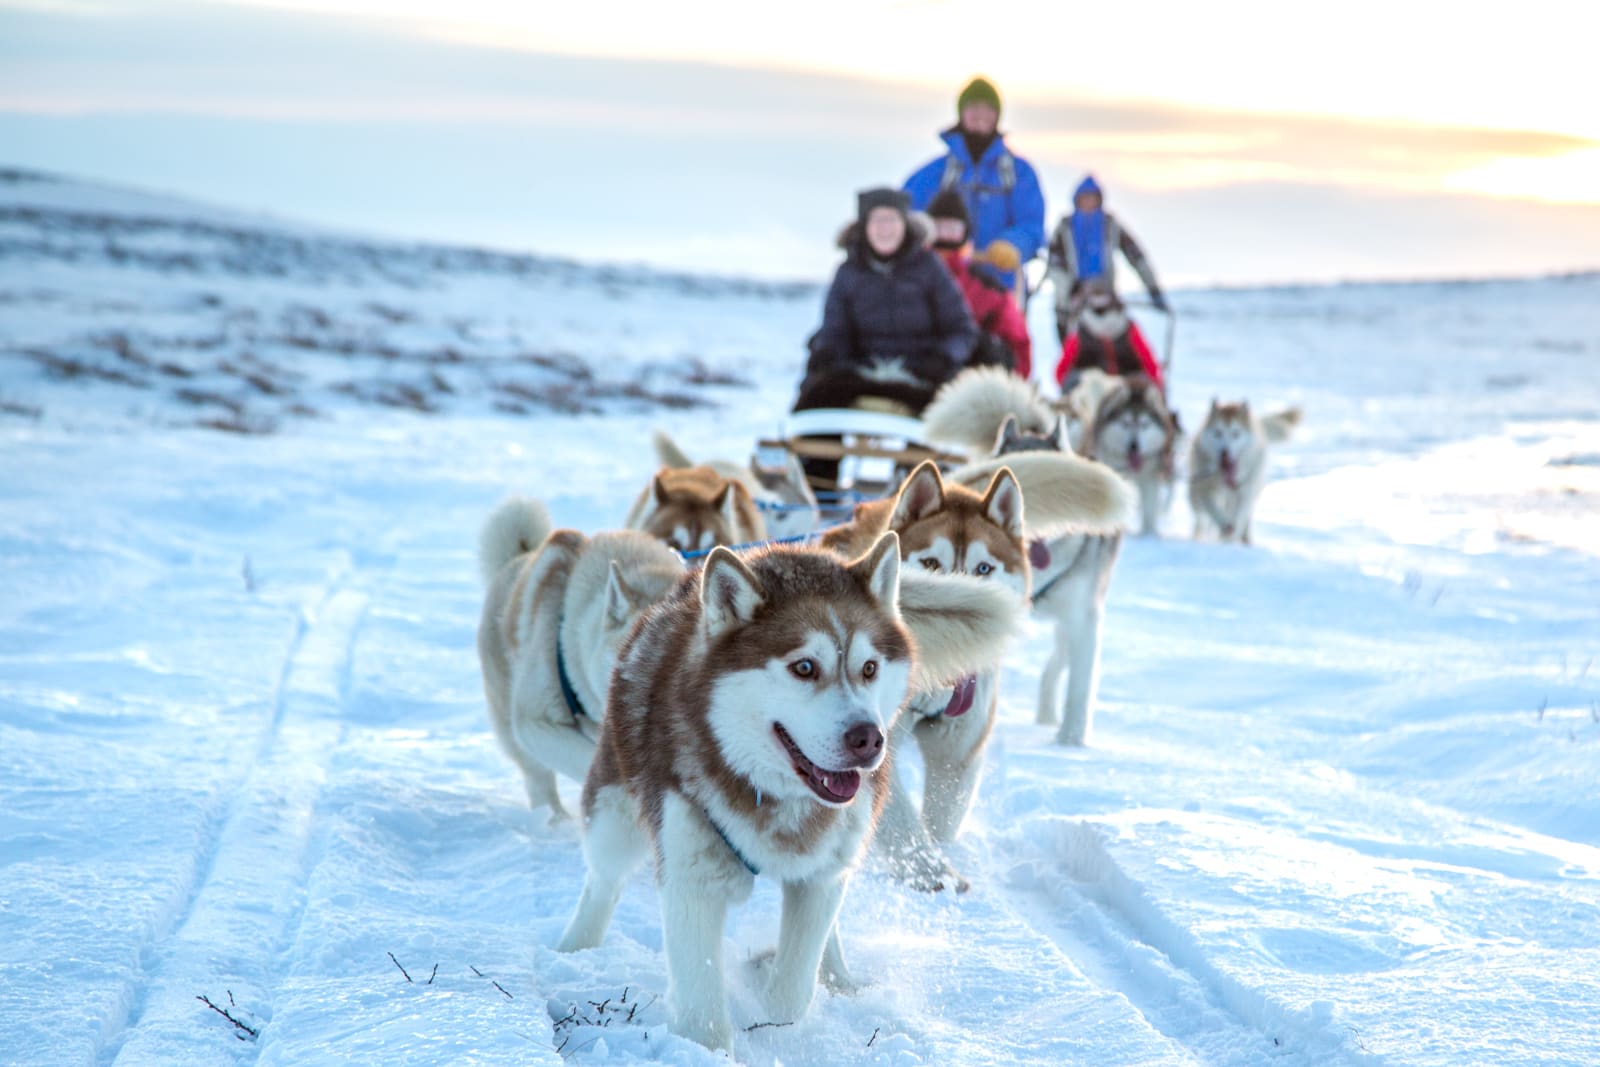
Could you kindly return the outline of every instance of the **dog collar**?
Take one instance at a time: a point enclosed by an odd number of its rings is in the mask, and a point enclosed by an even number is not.
[[[589,717],[571,681],[566,665],[560,636],[561,624],[558,620],[556,647],[556,654],[559,684],[562,696],[569,712],[574,719]]]

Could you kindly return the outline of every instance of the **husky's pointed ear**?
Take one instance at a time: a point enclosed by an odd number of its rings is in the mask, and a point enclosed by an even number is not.
[[[729,481],[724,486],[715,501],[715,506],[727,529],[731,532],[740,530],[738,518],[737,482]]]
[[[1070,434],[1067,415],[1063,412],[1058,412],[1053,426],[1047,440],[1055,451],[1070,451]]]
[[[704,624],[708,638],[713,638],[750,622],[764,600],[759,580],[743,561],[726,546],[717,546],[711,552],[701,573],[701,599]]]
[[[617,560],[612,560],[610,564],[605,595],[605,621],[613,627],[620,627],[630,619],[633,612],[633,596],[623,577],[620,565]]]
[[[898,535],[892,530],[883,534],[874,544],[867,554],[851,565],[850,570],[864,583],[871,594],[883,608],[898,618],[899,614],[900,555]]]
[[[983,498],[984,515],[992,522],[999,526],[1011,537],[1019,539],[1023,537],[1024,502],[1019,483],[1010,468],[1004,467],[994,474]]]
[[[1213,414],[1216,413],[1220,406],[1220,402],[1218,397],[1214,396],[1211,399],[1209,412]]]
[[[903,528],[940,510],[944,503],[944,492],[942,480],[937,467],[931,460],[924,460],[912,473],[901,486],[889,524],[891,530]]]
[[[993,449],[993,455],[1003,455],[1014,444],[1021,438],[1017,416],[1013,413],[1007,413],[997,433]]]
[[[655,502],[658,507],[665,504],[669,501],[670,496],[660,472],[652,478],[652,494]]]

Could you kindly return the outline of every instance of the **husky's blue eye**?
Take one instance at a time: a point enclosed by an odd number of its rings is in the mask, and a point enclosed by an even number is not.
[[[799,678],[808,680],[814,678],[817,673],[817,666],[811,658],[802,658],[789,665],[789,669],[793,675]]]
[[[974,568],[974,572],[977,576],[986,577],[994,571],[994,566],[990,563],[985,561],[980,563]]]
[[[878,663],[874,660],[867,660],[862,667],[862,675],[864,679],[869,680],[875,678],[878,670]]]

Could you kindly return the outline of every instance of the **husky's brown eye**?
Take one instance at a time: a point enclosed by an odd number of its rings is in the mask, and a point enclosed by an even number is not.
[[[815,677],[817,673],[817,666],[811,658],[802,658],[789,665],[790,672],[798,678],[809,680]]]
[[[862,667],[862,677],[867,680],[875,679],[878,669],[878,663],[874,660],[867,660]]]
[[[974,572],[977,576],[986,577],[994,571],[994,566],[990,563],[985,561],[980,563],[974,568]]]
[[[942,569],[939,561],[932,557],[923,557],[920,561],[924,569],[933,572],[937,572]]]

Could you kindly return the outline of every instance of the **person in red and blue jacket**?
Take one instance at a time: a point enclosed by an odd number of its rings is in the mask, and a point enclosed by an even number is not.
[[[928,206],[927,213],[933,224],[933,247],[961,289],[981,333],[971,361],[973,365],[988,363],[1004,366],[1026,380],[1031,374],[1031,340],[1021,311],[991,267],[971,260],[970,219],[960,194],[952,189],[938,194]]]
[[[1042,191],[1034,167],[1010,151],[997,127],[1002,108],[998,91],[987,79],[975,78],[958,95],[958,123],[940,135],[948,150],[913,173],[903,185],[915,209],[924,210],[938,193],[953,188],[962,196],[972,221],[972,239],[977,251],[975,258],[996,268],[1008,290],[1019,293],[1018,274],[1023,264],[1034,257],[1045,244],[1045,211]]]

